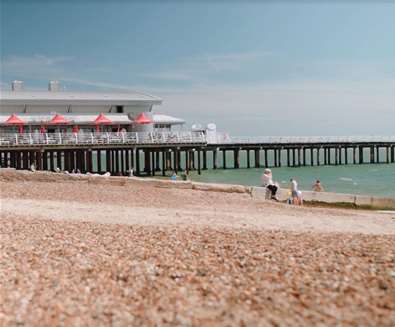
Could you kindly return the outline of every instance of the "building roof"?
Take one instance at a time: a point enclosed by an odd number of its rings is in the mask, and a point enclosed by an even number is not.
[[[171,124],[175,125],[178,124],[180,125],[185,124],[185,120],[171,116],[163,114],[158,114],[154,113],[153,116],[154,123],[161,124]]]
[[[45,124],[53,119],[56,114],[25,114],[21,113],[17,116],[27,125],[36,125]],[[71,124],[81,125],[85,124],[94,125],[95,121],[98,116],[97,114],[78,114],[66,113],[61,115]],[[153,114],[153,123],[158,124],[163,124],[180,125],[185,123],[185,121],[181,119],[174,117],[166,115],[160,114]],[[133,123],[133,118],[126,114],[116,114],[106,113],[104,116],[111,120],[112,124],[129,124]],[[1,113],[0,116],[0,124],[5,126],[7,120],[11,114]]]
[[[1,90],[0,95],[0,105],[126,105],[141,104],[143,103],[152,105],[162,103],[162,99],[158,97],[149,94],[137,92],[118,93],[112,92],[82,92],[60,91],[7,91]]]

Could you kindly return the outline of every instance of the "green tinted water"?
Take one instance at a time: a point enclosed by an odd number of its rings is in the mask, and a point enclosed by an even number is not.
[[[274,180],[280,183],[281,187],[285,188],[288,187],[290,177],[295,178],[298,182],[300,189],[305,190],[310,190],[315,180],[319,178],[326,191],[340,193],[363,194],[382,196],[395,196],[395,164],[361,164],[363,165],[315,166],[309,166],[293,168],[286,167],[276,168],[272,168]],[[212,169],[213,165],[212,160],[212,153],[208,153],[207,158],[209,170],[202,170],[202,175],[198,175],[196,171],[191,171],[191,179],[197,181],[219,183],[238,184],[256,186],[260,186],[260,179],[263,169],[248,168],[232,169]],[[226,157],[228,167],[233,167],[234,162],[233,153],[228,151]],[[246,167],[246,156],[245,152],[240,152],[240,167]],[[223,157],[219,154],[217,163],[219,168],[223,166]],[[268,164],[273,166],[274,162],[273,157],[269,152],[268,159]],[[181,155],[181,166],[185,168],[185,157]],[[105,157],[102,157],[102,169],[106,171],[105,162]],[[369,152],[364,155],[365,161],[369,159]],[[309,153],[307,153],[306,162],[310,163]],[[385,160],[385,154],[381,153],[381,160]],[[251,154],[250,163],[252,166],[254,159]],[[286,158],[282,158],[282,164],[286,165]],[[141,157],[140,165],[143,167],[143,161]],[[349,153],[349,161],[352,157],[352,153]],[[265,162],[261,157],[261,163]],[[167,172],[168,177],[171,172]]]
[[[320,180],[326,191],[340,193],[363,194],[382,196],[395,196],[395,164],[377,164],[371,165],[366,164],[362,165],[332,166],[322,166],[291,168],[286,167],[278,168],[272,168],[273,178],[280,183],[281,187],[288,187],[290,178],[293,177],[298,181],[300,189],[305,190],[311,190],[313,184],[316,179]],[[260,185],[260,179],[263,169],[251,168],[247,169],[207,170],[202,172],[200,176],[194,171],[191,175],[192,180],[206,182],[237,184],[256,186]]]

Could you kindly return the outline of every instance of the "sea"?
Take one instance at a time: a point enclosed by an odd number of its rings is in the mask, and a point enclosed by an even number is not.
[[[289,167],[271,168],[274,180],[278,182],[282,188],[288,188],[290,183],[290,178],[294,178],[298,182],[300,190],[311,190],[315,181],[319,179],[325,190],[324,191],[351,194],[360,194],[387,197],[395,197],[395,164],[382,164],[343,165],[339,166],[321,166]],[[264,168],[241,168],[239,169],[219,169],[215,170],[211,169],[202,171],[202,175],[198,175],[196,171],[191,172],[191,179],[195,181],[216,183],[237,184],[253,186],[259,186],[262,173]]]
[[[311,190],[315,181],[319,179],[325,191],[331,192],[351,194],[360,194],[384,197],[395,197],[395,163],[364,164],[332,165],[326,166],[322,165],[318,166],[285,167],[286,162],[283,161],[283,167],[271,168],[274,181],[278,182],[282,188],[288,188],[290,183],[290,178],[297,180],[300,190]],[[194,181],[213,183],[217,183],[236,184],[250,186],[260,186],[260,181],[264,168],[246,168],[246,155],[244,151],[240,152],[240,169],[233,169],[233,156],[230,150],[226,155],[227,161],[228,169],[213,169],[212,156],[209,152],[207,158],[208,160],[207,165],[209,169],[201,171],[200,176],[195,169],[190,172],[190,178]],[[218,155],[218,167],[223,167],[222,155]],[[269,155],[267,163],[271,166],[274,164],[273,157]],[[185,167],[185,157],[181,156],[181,167]],[[253,155],[250,159],[250,164],[253,165]],[[172,172],[167,172],[167,179]],[[162,178],[159,173],[155,178]],[[364,158],[368,159],[368,153],[366,153]],[[306,162],[311,162],[308,156]],[[141,158],[141,168],[144,163]],[[101,161],[105,162],[104,156]],[[380,157],[385,159],[385,155]]]

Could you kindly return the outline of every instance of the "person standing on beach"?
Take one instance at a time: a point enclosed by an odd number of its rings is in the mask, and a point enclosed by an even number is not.
[[[177,180],[177,176],[176,172],[173,172],[173,173],[170,178],[170,180],[175,181]]]
[[[272,173],[270,169],[265,169],[263,174],[261,178],[262,184],[262,186],[267,188],[270,191],[271,195],[271,199],[278,201],[276,194],[278,190],[278,186],[274,183],[272,177]]]
[[[292,201],[293,204],[299,204],[298,186],[298,185],[295,179],[291,178],[290,181],[291,182],[290,186]]]
[[[182,173],[181,176],[182,180],[184,181],[188,181],[189,180],[189,176],[188,171],[187,173],[186,171]]]

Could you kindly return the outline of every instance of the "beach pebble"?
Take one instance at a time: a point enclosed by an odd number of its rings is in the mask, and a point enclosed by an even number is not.
[[[167,326],[171,325],[194,326],[343,326],[395,326],[395,264],[395,235],[269,229],[258,228],[252,224],[245,226],[218,223],[228,209],[250,215],[248,197],[243,193],[225,193],[150,187],[135,184],[131,186],[92,184],[83,176],[70,177],[63,174],[40,174],[36,172],[25,175],[1,176],[0,182],[7,195],[2,201],[36,199],[40,204],[51,199],[51,218],[43,219],[42,212],[32,212],[25,216],[2,210],[0,214],[0,325],[53,326]],[[133,224],[84,221],[92,216],[92,208],[103,204],[114,205],[119,214],[127,207],[134,211],[143,208],[141,222]],[[170,221],[164,221],[166,216],[160,216],[156,222],[145,216],[152,205],[163,211],[176,210]],[[288,210],[286,205],[256,204],[264,209],[259,212],[260,218],[277,211]],[[64,213],[68,219],[54,219],[57,210],[53,203],[66,203]],[[174,223],[173,219],[184,219],[187,211],[194,218],[187,224]],[[336,211],[330,208],[331,217],[351,215],[350,211]],[[71,210],[77,208],[82,220],[70,219]],[[291,212],[302,220],[310,210]],[[211,214],[208,224],[199,224],[195,221]],[[29,174],[40,180],[29,181]]]

